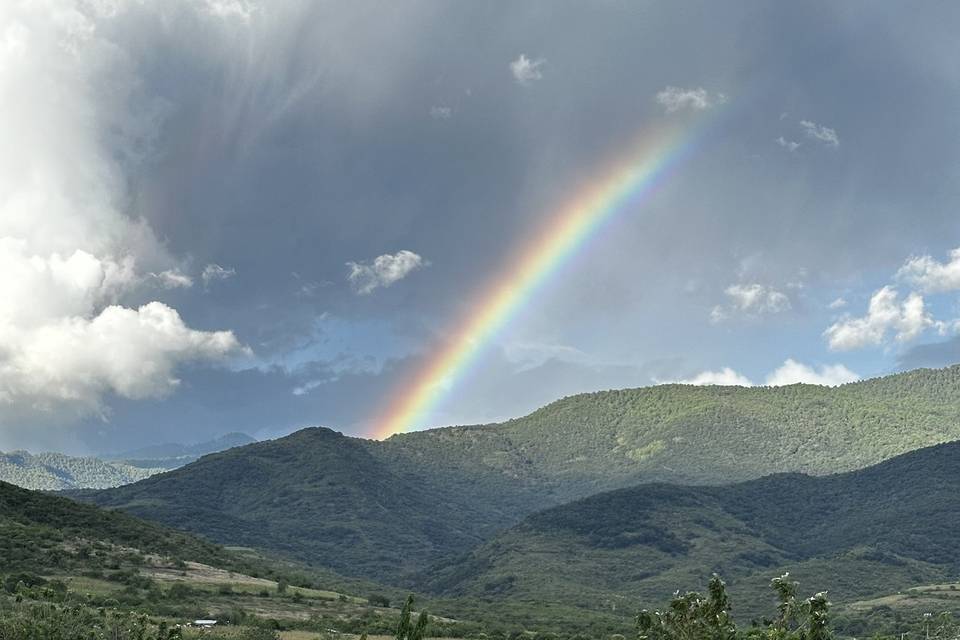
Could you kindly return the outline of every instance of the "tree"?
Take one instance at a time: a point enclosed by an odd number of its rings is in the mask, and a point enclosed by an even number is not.
[[[385,595],[381,594],[371,594],[367,599],[369,604],[373,606],[384,607],[390,607],[390,602],[389,598]]]
[[[771,586],[777,594],[779,602],[777,607],[778,613],[776,620],[767,627],[767,637],[776,638],[786,638],[790,640],[828,640],[832,637],[829,630],[828,617],[829,604],[825,592],[820,592],[805,600],[797,600],[797,582],[789,580],[789,572],[771,581]]]
[[[776,618],[762,626],[755,625],[744,632],[739,631],[730,615],[730,604],[723,581],[716,574],[711,579],[706,596],[696,592],[676,593],[665,611],[641,611],[637,618],[637,640],[831,640],[828,615],[829,603],[825,593],[819,593],[805,600],[797,600],[797,583],[789,580],[789,573],[772,580],[771,584],[779,600]]]
[[[637,618],[638,640],[734,640],[737,635],[737,629],[729,614],[730,607],[724,583],[715,573],[709,584],[708,593],[706,597],[696,592],[689,592],[682,595],[677,592],[666,611],[641,611]]]
[[[414,601],[414,597],[411,593],[407,598],[402,611],[395,636],[395,640],[423,640],[429,620],[427,611],[421,611],[415,624],[411,623],[412,612]]]

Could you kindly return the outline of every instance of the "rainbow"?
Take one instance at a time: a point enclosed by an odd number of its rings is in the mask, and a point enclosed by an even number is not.
[[[678,128],[665,128],[641,136],[624,157],[610,165],[600,178],[589,182],[556,214],[550,217],[548,226],[507,263],[507,267],[476,300],[458,329],[412,378],[391,396],[384,410],[372,421],[374,438],[383,439],[418,426],[466,373],[481,351],[533,296],[534,292],[592,237],[604,223],[651,192],[670,167],[675,166],[689,148],[694,137]]]

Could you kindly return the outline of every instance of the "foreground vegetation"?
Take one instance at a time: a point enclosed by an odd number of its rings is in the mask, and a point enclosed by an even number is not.
[[[223,618],[215,629],[199,629],[156,616],[116,607],[95,606],[72,599],[62,585],[52,584],[30,586],[20,580],[12,593],[0,592],[0,640],[189,640],[198,638],[241,640],[389,640],[423,640],[427,637],[444,637],[446,628],[426,612],[414,613],[411,595],[399,615],[391,620],[389,630],[380,629],[380,635],[369,635],[367,630],[346,634],[329,628],[312,631],[279,631],[267,620],[254,616],[237,619]],[[775,605],[766,610],[767,615],[744,624],[738,623],[724,582],[716,575],[710,580],[706,594],[696,592],[676,593],[666,606],[660,609],[641,610],[634,620],[633,629],[622,633],[611,633],[598,628],[581,632],[566,630],[547,632],[518,627],[510,633],[492,632],[477,627],[467,637],[480,640],[625,640],[628,636],[641,640],[831,640],[835,637],[849,637],[849,629],[843,629],[843,617],[838,634],[831,612],[831,604],[823,592],[804,598],[798,597],[798,584],[787,573],[769,582],[776,596]],[[928,613],[872,632],[874,640],[923,636],[935,640],[953,640],[960,635],[960,626],[948,611],[935,615]]]
[[[348,632],[389,632],[402,612],[389,606],[397,592],[372,590],[363,582],[341,581],[369,594],[364,598],[325,588],[324,574],[280,560],[264,558],[249,550],[230,550],[198,538],[117,512],[113,512],[0,483],[0,619],[24,621],[31,618],[51,624],[86,625],[82,620],[96,620],[101,629],[130,624],[173,627],[186,621],[211,617],[230,624],[251,624],[277,629]],[[438,629],[456,626],[452,621],[437,620]]]
[[[428,601],[430,608],[446,615],[415,614],[410,598],[400,610],[400,592],[357,581],[344,583],[349,590],[334,590],[324,574],[244,549],[229,549],[118,513],[0,484],[0,640],[171,640],[177,638],[232,638],[241,640],[345,640],[354,638],[420,640],[425,636],[490,640],[621,640],[636,633],[631,616],[641,602],[656,603],[664,594],[624,597],[618,610],[591,610],[518,594],[497,596],[465,594],[457,599]],[[787,602],[790,616],[766,619],[768,598],[758,593],[745,600],[737,612],[730,608],[725,586],[714,579],[706,595],[678,595],[668,607],[639,616],[640,640],[719,640],[739,638],[765,640],[822,640],[827,627],[812,625],[813,616],[826,613],[825,600],[797,600],[795,585],[784,578],[775,582],[782,606]],[[891,635],[931,630],[931,637],[944,638],[958,630],[950,612],[960,604],[955,585],[942,584],[919,588],[912,595],[892,594],[840,605],[835,625],[840,634],[860,637],[878,632]],[[184,624],[205,617],[219,620],[217,631],[200,631]],[[626,585],[637,569],[621,561],[617,574]],[[541,517],[554,521],[564,515],[548,513]]]

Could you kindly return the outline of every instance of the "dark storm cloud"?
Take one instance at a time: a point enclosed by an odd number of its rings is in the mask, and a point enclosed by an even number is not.
[[[155,106],[155,136],[140,136],[141,161],[129,163],[129,144],[110,143],[127,170],[129,214],[144,216],[160,242],[198,286],[162,291],[161,295],[197,330],[230,329],[255,355],[242,369],[187,366],[178,389],[163,400],[110,399],[106,420],[86,420],[75,436],[97,449],[107,440],[162,441],[239,429],[263,435],[315,423],[361,432],[370,410],[408,377],[471,307],[473,297],[551,215],[644,129],[682,121],[701,128],[683,159],[644,201],[621,212],[539,290],[432,419],[467,423],[517,414],[565,393],[684,377],[729,366],[757,381],[788,359],[834,364],[821,333],[837,319],[829,303],[841,295],[860,305],[913,253],[941,255],[960,244],[956,210],[956,109],[960,93],[955,77],[957,7],[873,10],[869,5],[716,3],[405,3],[402,10],[381,2],[235,2],[250,15],[214,16],[203,3],[144,3],[98,20],[98,33],[124,51],[139,101]],[[347,265],[410,251],[432,265],[394,284],[356,296]],[[728,291],[779,291],[791,301],[777,312],[710,323],[711,309],[730,307]],[[898,366],[879,350],[843,355],[850,368],[865,375]],[[670,109],[655,97],[671,86],[681,95],[705,96],[712,109]],[[548,343],[558,354],[526,363],[515,354],[518,343]],[[519,82],[511,65],[522,56],[536,65],[536,77]],[[203,280],[204,267],[215,263],[233,276]],[[899,367],[918,360],[919,347],[901,357]],[[127,304],[150,301],[134,291]],[[800,143],[791,151],[778,141]]]

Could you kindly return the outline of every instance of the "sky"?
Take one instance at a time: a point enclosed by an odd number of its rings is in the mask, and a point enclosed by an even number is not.
[[[514,277],[509,266],[554,227],[566,205],[616,167],[638,137],[679,130],[683,148],[643,194],[624,203],[563,260],[557,260],[495,331],[476,340],[470,365],[444,378],[410,428],[500,421],[573,393],[680,381],[697,384],[840,384],[908,369],[960,363],[960,154],[959,7],[950,4],[690,2],[334,2],[278,0],[11,0],[0,5],[0,446],[98,454],[163,442],[199,442],[234,430],[269,439],[312,425],[370,437],[395,399],[405,395],[483,304],[483,292]]]

